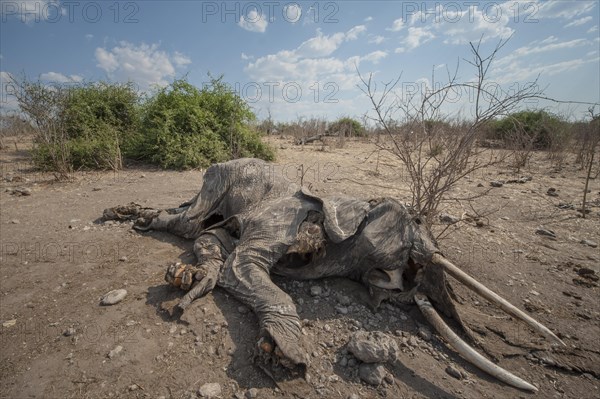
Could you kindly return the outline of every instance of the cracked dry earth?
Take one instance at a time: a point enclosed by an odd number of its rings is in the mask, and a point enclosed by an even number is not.
[[[164,283],[165,267],[176,261],[192,262],[192,243],[165,233],[136,233],[128,223],[96,222],[105,208],[134,201],[144,206],[173,207],[191,198],[199,189],[202,171],[175,172],[134,166],[118,173],[75,173],[73,182],[53,184],[51,176],[29,171],[24,152],[3,151],[0,202],[1,252],[0,281],[0,398],[194,398],[202,395],[226,398],[544,398],[596,398],[600,396],[600,308],[599,287],[600,197],[598,180],[591,181],[591,213],[584,219],[577,217],[585,178],[570,157],[561,171],[553,168],[543,153],[535,154],[529,166],[517,174],[506,164],[483,170],[463,180],[450,196],[465,197],[491,189],[469,207],[465,202],[449,201],[442,205],[444,214],[463,220],[449,227],[437,220],[433,233],[442,233],[440,246],[449,259],[557,333],[566,343],[568,348],[558,348],[453,281],[465,317],[480,342],[479,351],[541,389],[535,395],[506,386],[482,373],[455,354],[430,328],[414,306],[399,307],[386,304],[374,312],[368,305],[368,293],[359,284],[340,278],[304,282],[273,278],[296,301],[312,363],[306,380],[295,380],[276,384],[252,359],[258,331],[255,315],[220,289],[194,302],[180,319],[171,314],[182,293]],[[297,167],[304,165],[303,184],[318,194],[345,194],[364,198],[388,196],[409,200],[405,175],[392,156],[374,153],[375,147],[365,142],[348,141],[343,148],[291,145],[292,139],[269,138],[278,149],[278,163],[285,164],[289,179],[300,183]],[[362,363],[353,353],[350,339],[367,336],[366,340],[392,340],[395,352],[379,364]],[[127,289],[127,297],[115,306],[99,306],[100,297],[113,289]],[[491,181],[505,181],[501,187],[490,187]],[[532,177],[521,182],[508,183],[522,176]],[[486,216],[475,219],[474,211]]]

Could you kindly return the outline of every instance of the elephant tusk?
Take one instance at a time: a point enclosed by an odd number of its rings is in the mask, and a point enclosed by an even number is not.
[[[442,320],[425,295],[417,293],[414,298],[420,310],[426,319],[445,340],[464,358],[472,364],[497,379],[519,389],[530,391],[537,392],[538,388],[493,363],[479,353],[465,342]]]
[[[545,336],[554,340],[564,346],[567,345],[549,329],[498,295],[466,273],[439,254],[434,254],[432,260],[434,264],[442,266],[446,272],[472,290],[492,303],[498,306],[507,313],[523,321],[536,331]]]

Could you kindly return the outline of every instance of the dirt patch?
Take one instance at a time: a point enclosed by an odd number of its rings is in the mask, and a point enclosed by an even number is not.
[[[385,305],[375,312],[368,307],[367,293],[361,285],[341,278],[307,282],[274,279],[296,302],[312,357],[308,380],[278,386],[251,359],[258,331],[255,316],[220,289],[193,303],[181,319],[171,313],[182,293],[164,283],[165,266],[175,261],[192,262],[192,243],[164,233],[135,233],[129,223],[97,222],[105,208],[134,201],[144,206],[173,207],[191,198],[200,188],[202,171],[177,172],[138,167],[115,173],[75,173],[72,183],[52,183],[52,176],[36,173],[28,167],[22,153],[0,152],[2,179],[0,193],[1,260],[0,277],[0,396],[7,398],[193,397],[205,383],[219,383],[222,397],[286,398],[295,396],[336,398],[405,397],[526,397],[530,395],[501,384],[470,366],[427,330],[427,324],[415,308]],[[600,197],[598,181],[591,181],[591,212],[585,220],[578,216],[585,176],[572,161],[559,170],[554,170],[541,152],[518,176],[506,164],[483,170],[464,179],[450,195],[461,199],[493,188],[470,206],[455,200],[443,203],[445,213],[462,220],[455,225],[437,224],[434,228],[446,257],[559,334],[569,347],[559,349],[464,289],[456,287],[462,306],[483,350],[500,365],[539,387],[538,397],[600,397],[600,292],[598,287],[600,227]],[[294,146],[289,139],[272,138],[287,177],[319,194],[346,194],[368,199],[387,195],[409,201],[408,181],[397,161],[366,142],[347,141],[343,148],[319,145]],[[379,387],[360,382],[361,364],[345,347],[354,331],[380,331],[396,337],[400,356],[385,365],[385,376]],[[100,298],[108,291],[124,288],[129,292],[123,301],[113,306],[99,306]],[[505,181],[501,187],[491,188],[490,181]],[[24,188],[30,191],[24,195],[13,191]],[[551,231],[553,235],[536,233],[539,229]],[[532,180],[514,181],[529,175]]]

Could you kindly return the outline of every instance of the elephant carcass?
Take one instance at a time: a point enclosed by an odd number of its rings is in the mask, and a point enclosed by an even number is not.
[[[518,388],[533,391],[537,388],[497,366],[479,354],[450,329],[434,308],[462,323],[454,305],[452,291],[446,281],[446,273],[544,335],[562,343],[551,331],[463,272],[444,257],[423,220],[409,208],[390,198],[367,201],[343,197],[319,197],[286,181],[283,175],[271,172],[266,179],[264,172],[269,165],[256,160],[239,160],[213,166],[207,171],[200,193],[190,202],[175,212],[163,212],[138,219],[138,228],[162,230],[196,240],[194,248],[199,263],[189,267],[171,267],[166,274],[167,282],[189,290],[179,305],[183,310],[196,298],[205,294],[218,285],[231,293],[255,312],[260,322],[259,349],[274,355],[284,365],[291,366],[308,364],[306,352],[299,344],[300,322],[292,299],[271,281],[270,274],[275,273],[297,279],[315,279],[331,276],[344,276],[365,283],[376,302],[386,300],[415,303],[440,335],[464,357],[478,367],[499,379]]]

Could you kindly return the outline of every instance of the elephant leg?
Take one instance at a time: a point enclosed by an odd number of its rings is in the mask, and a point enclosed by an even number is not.
[[[258,355],[268,360],[269,355],[274,355],[270,359],[289,368],[299,365],[307,365],[308,357],[300,344],[301,330],[301,324],[294,304],[291,298],[271,281],[268,271],[268,266],[272,263],[269,254],[278,253],[277,249],[266,247],[258,250],[252,245],[245,245],[241,247],[237,247],[225,263],[218,285],[231,293],[239,300],[252,309],[259,319],[260,333],[257,350],[263,351]]]

